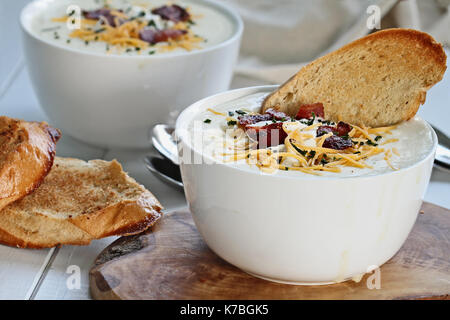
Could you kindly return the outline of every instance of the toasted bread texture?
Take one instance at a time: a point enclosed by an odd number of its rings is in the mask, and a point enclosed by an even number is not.
[[[0,209],[30,193],[38,187],[50,170],[54,161],[55,151],[55,145],[61,135],[58,130],[49,126],[45,123],[29,122],[1,116],[0,119]]]
[[[0,243],[25,248],[43,248],[66,244],[83,245],[89,244],[91,240],[114,235],[129,235],[142,232],[154,224],[161,216],[162,206],[152,194],[123,171],[121,165],[116,161],[109,162],[100,160],[94,160],[87,162],[76,159],[56,157],[53,167],[39,188],[24,198],[9,205],[0,211]]]
[[[424,103],[427,90],[442,79],[446,68],[446,56],[442,46],[428,34],[410,29],[388,29],[368,35],[314,61],[303,68],[263,101],[262,112],[270,108],[274,108],[294,116],[301,105],[320,102],[324,105],[325,119],[336,121],[340,120],[357,125],[376,127],[392,125],[411,118],[416,114],[420,105]]]

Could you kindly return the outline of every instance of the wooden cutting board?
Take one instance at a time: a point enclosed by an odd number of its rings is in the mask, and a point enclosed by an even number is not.
[[[145,234],[120,238],[100,253],[90,272],[91,295],[95,299],[450,299],[450,210],[424,202],[421,213],[413,230],[401,250],[389,261],[381,267],[381,289],[367,289],[367,275],[358,283],[352,281],[324,286],[297,286],[274,283],[253,277],[243,272],[224,261],[213,253],[202,240],[187,209],[166,214],[160,222]]]

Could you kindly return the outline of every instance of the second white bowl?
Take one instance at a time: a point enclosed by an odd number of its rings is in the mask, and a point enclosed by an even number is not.
[[[20,20],[23,31],[24,51],[32,83],[41,106],[53,124],[66,133],[85,142],[100,146],[137,147],[145,147],[149,145],[147,134],[150,127],[157,123],[166,123],[173,121],[183,108],[199,99],[228,89],[239,50],[243,24],[238,14],[220,2],[211,0],[195,0],[201,4],[210,6],[224,14],[233,22],[235,29],[231,38],[217,45],[199,50],[168,55],[126,56],[99,54],[83,51],[52,43],[35,36],[31,29],[32,20],[36,13],[54,4],[54,0],[37,0],[27,5],[22,11]]]

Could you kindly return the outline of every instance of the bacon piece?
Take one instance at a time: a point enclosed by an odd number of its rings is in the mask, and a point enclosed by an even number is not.
[[[295,118],[298,119],[308,119],[312,117],[312,113],[313,113],[318,117],[324,117],[324,108],[322,103],[315,103],[311,104],[305,104],[301,105],[299,109]]]
[[[181,22],[179,21],[185,22],[189,20],[190,19],[190,15],[187,11],[187,10],[182,7],[175,4],[173,5],[168,5],[170,6],[165,5],[161,7],[153,9],[151,13],[158,15],[163,19],[165,20],[169,20],[175,22]]]
[[[335,127],[326,125],[325,125],[318,127],[318,128],[316,132],[316,137],[319,137],[326,134],[331,132],[335,133],[337,132]]]
[[[319,127],[318,128],[316,132],[316,136],[319,137],[330,132],[333,132],[333,134],[341,137],[345,136],[349,135],[348,134],[352,129],[352,127],[348,124],[344,122],[340,121],[335,128],[335,126],[324,125]]]
[[[254,124],[263,121],[276,120],[280,121],[284,121],[290,119],[290,117],[286,114],[280,111],[271,108],[267,110],[265,114],[247,115],[240,116],[238,117],[239,123],[240,125],[245,127],[246,126]]]
[[[102,17],[106,20],[109,25],[113,27],[116,27],[116,19],[118,19],[119,25],[123,23],[124,21],[111,14],[111,10],[107,8],[102,8],[98,9],[89,11],[84,10],[82,13],[85,18],[87,19],[98,20]],[[121,12],[123,11],[121,10],[117,10]]]
[[[352,127],[348,124],[344,122],[340,121],[337,125],[336,130],[338,135],[342,137],[348,135],[348,134],[352,129]]]
[[[281,121],[284,121],[290,119],[290,117],[286,114],[283,112],[276,110],[272,108],[268,109],[267,109],[265,113],[271,115],[273,119]]]
[[[238,119],[240,125],[245,127],[262,121],[268,121],[272,119],[272,117],[270,114],[266,114],[260,115],[262,114],[258,114],[254,115],[247,115],[239,116]]]
[[[284,143],[285,138],[287,137],[287,133],[282,129],[283,123],[278,121],[277,123],[273,123],[263,126],[257,127],[259,126],[246,126],[246,132],[252,140],[258,141],[258,149],[265,148],[271,146],[276,146],[280,144]]]
[[[167,41],[170,39],[175,39],[187,33],[187,30],[171,29],[158,30],[150,29],[144,29],[139,32],[139,36],[141,40],[145,41],[151,44],[155,44],[159,42],[162,42]]]
[[[345,139],[339,136],[335,135],[334,135],[325,139],[325,140],[322,146],[325,148],[329,148],[337,150],[343,150],[347,148],[352,147],[353,145],[352,141],[349,139]]]

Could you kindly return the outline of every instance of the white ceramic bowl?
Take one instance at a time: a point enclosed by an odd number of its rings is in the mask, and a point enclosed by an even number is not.
[[[55,0],[37,0],[27,5],[22,11],[20,19],[23,32],[24,51],[32,83],[40,104],[53,125],[72,136],[89,143],[102,146],[137,147],[147,147],[149,143],[147,137],[148,129],[157,123],[167,123],[174,120],[182,108],[202,98],[228,89],[239,50],[243,24],[238,14],[220,1],[208,0],[193,0],[217,9],[229,18],[235,26],[233,35],[226,41],[204,49],[168,55],[121,56],[91,53],[52,43],[37,37],[30,31],[31,21],[36,12],[54,4]]]
[[[298,175],[294,173],[290,176],[271,175],[239,169],[226,164],[196,164],[180,163],[185,192],[196,226],[209,247],[226,261],[251,274],[274,281],[299,284],[321,284],[337,282],[359,276],[386,262],[399,250],[410,232],[416,219],[430,178],[437,141],[434,131],[427,125],[433,135],[434,147],[425,159],[407,168],[375,176],[339,178]],[[188,107],[177,120],[176,130],[182,152],[191,152],[198,157],[203,157],[192,147],[187,134],[188,125],[197,114],[209,107],[257,92],[271,92],[276,86],[266,86],[239,89],[219,94],[202,100]]]

